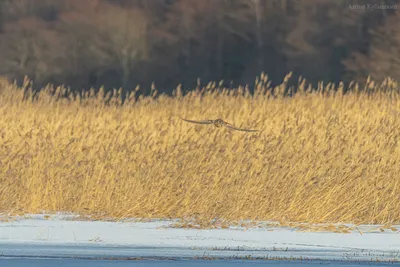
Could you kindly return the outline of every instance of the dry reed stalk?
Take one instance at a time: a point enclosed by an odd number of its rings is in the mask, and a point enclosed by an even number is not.
[[[116,100],[110,103],[92,93],[81,98],[69,92],[69,98],[62,99],[55,97],[65,94],[65,88],[48,88],[35,97],[28,91],[5,85],[0,96],[0,212],[25,213],[37,213],[43,211],[69,211],[99,218],[179,218],[196,221],[202,225],[209,225],[217,218],[226,223],[243,220],[274,220],[284,222],[336,223],[340,222],[392,224],[400,222],[400,143],[400,101],[398,90],[370,90],[347,93],[335,93],[330,84],[314,93],[300,88],[292,98],[281,97],[286,85],[276,87],[282,93],[271,93],[264,80],[253,98],[244,87],[231,91],[224,89],[218,92],[210,86],[198,92],[174,97],[131,97],[121,106],[119,94],[109,97]],[[224,128],[205,127],[182,122],[177,115],[189,118],[223,118],[235,125],[262,130],[258,133],[234,132]]]

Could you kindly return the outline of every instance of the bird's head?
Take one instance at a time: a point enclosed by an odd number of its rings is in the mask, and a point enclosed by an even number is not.
[[[221,119],[217,119],[214,121],[214,125],[217,127],[222,127],[224,125],[224,121]]]

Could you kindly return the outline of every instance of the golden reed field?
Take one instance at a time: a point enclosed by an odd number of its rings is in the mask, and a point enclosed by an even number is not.
[[[281,85],[271,90],[264,74],[258,79],[255,94],[251,95],[245,87],[229,90],[212,83],[185,95],[177,88],[174,96],[159,95],[153,90],[153,96],[136,98],[132,93],[121,106],[120,91],[115,91],[110,95],[87,93],[81,97],[71,93],[66,98],[67,89],[47,87],[35,96],[26,81],[22,88],[6,83],[0,86],[0,214],[17,214],[66,211],[101,219],[142,218],[178,218],[195,221],[203,225],[211,225],[216,222],[230,224],[241,220],[322,223],[340,222],[390,224],[400,223],[400,91],[397,83],[389,79],[378,85],[369,80],[365,85],[350,84],[350,92],[341,84],[336,88],[321,83],[313,91],[300,79],[293,97],[282,97],[289,77],[290,73]],[[237,126],[261,131],[254,133],[234,131],[227,128],[183,122],[179,117],[196,120],[220,118]]]

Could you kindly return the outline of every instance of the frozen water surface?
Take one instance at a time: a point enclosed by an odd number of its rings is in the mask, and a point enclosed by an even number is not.
[[[55,266],[60,267],[68,266],[81,267],[122,267],[126,266],[151,267],[183,267],[187,266],[194,267],[236,267],[254,267],[265,266],[270,267],[274,266],[281,267],[315,267],[320,266],[335,267],[378,266],[399,266],[399,264],[383,263],[355,262],[316,261],[266,261],[218,260],[214,261],[198,260],[159,260],[138,261],[116,260],[87,260],[55,259],[15,259],[11,260],[0,260],[1,266],[8,267],[24,267],[28,266],[33,267],[51,267]]]
[[[0,266],[8,266],[10,260],[14,264],[24,263],[21,257],[47,257],[41,266],[56,261],[58,266],[72,261],[74,266],[92,266],[89,259],[108,258],[130,258],[134,257],[186,259],[201,257],[225,259],[234,257],[299,259],[325,260],[324,264],[340,264],[348,267],[351,261],[397,261],[400,256],[400,235],[397,229],[381,231],[378,226],[359,226],[357,230],[350,233],[314,232],[302,232],[289,228],[272,227],[244,229],[240,228],[220,229],[193,229],[171,228],[173,221],[137,222],[133,221],[115,222],[93,221],[81,221],[75,220],[71,217],[59,216],[46,217],[42,215],[22,217],[7,221],[0,221]],[[288,266],[305,264],[300,262],[253,261],[217,261],[213,263],[209,261],[195,261],[182,260],[178,261],[104,261],[105,266],[117,266],[128,264],[159,266],[180,266],[209,265],[215,264],[222,265],[247,264],[254,266],[261,264],[276,264]],[[35,266],[35,259],[29,258],[29,266]],[[326,261],[347,261],[347,263],[331,262]],[[99,260],[94,266],[102,266]]]

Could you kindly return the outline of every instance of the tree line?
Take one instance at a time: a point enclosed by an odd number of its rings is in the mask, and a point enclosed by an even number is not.
[[[68,85],[72,88],[109,87],[135,88],[137,84],[148,87],[154,82],[160,91],[169,92],[180,83],[189,89],[199,82],[218,81],[223,80],[228,83],[252,84],[256,75],[264,71],[273,82],[279,83],[290,70],[312,82],[321,81],[334,81],[365,80],[368,75],[377,80],[381,80],[387,76],[400,79],[400,0],[379,0],[366,2],[362,0],[1,0],[0,7],[0,74],[20,81],[26,75],[33,80],[35,86],[42,86],[48,83]]]

